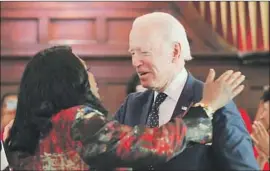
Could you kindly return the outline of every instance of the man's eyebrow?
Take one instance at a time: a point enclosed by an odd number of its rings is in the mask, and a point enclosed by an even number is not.
[[[135,50],[140,50],[140,48],[129,48],[129,50],[127,51],[131,52]]]

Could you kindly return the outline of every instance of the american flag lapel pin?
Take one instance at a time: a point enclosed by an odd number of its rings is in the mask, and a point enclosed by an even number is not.
[[[181,109],[185,111],[187,110],[187,107],[186,106],[182,106]]]

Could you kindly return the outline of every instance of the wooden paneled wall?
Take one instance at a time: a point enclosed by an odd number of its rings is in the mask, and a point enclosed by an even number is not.
[[[96,75],[100,89],[100,94],[105,105],[111,113],[115,112],[123,101],[126,95],[125,93],[126,83],[134,71],[131,65],[130,57],[128,53],[128,37],[132,22],[137,16],[154,11],[163,11],[168,12],[175,16],[185,27],[191,42],[191,47],[195,60],[188,63],[187,68],[196,76],[204,80],[210,67],[216,68],[219,74],[228,69],[232,69],[243,70],[247,75],[247,92],[243,94],[236,99],[238,104],[250,110],[255,110],[261,92],[259,89],[262,85],[269,84],[269,66],[245,66],[240,64],[237,58],[237,54],[234,47],[229,45],[216,34],[211,29],[201,18],[195,7],[186,2],[1,2],[1,96],[5,93],[13,91],[17,91],[21,76],[27,63],[36,52],[46,47],[58,44],[66,44],[71,45],[75,53],[82,57],[87,63],[91,67],[91,71]],[[248,97],[255,100],[247,101]],[[260,78],[256,75],[260,73]]]
[[[1,2],[1,56],[27,56],[32,55],[39,50],[52,45],[59,44],[68,44],[73,46],[73,48],[79,55],[95,57],[114,56],[118,57],[121,56],[128,57],[128,38],[133,20],[137,17],[150,12],[158,11],[162,11],[170,13],[180,20],[184,26],[192,43],[191,48],[193,53],[211,53],[216,52],[221,53],[236,52],[234,47],[226,45],[224,41],[218,39],[217,34],[211,32],[211,28],[199,16],[199,14],[192,4],[185,2],[89,2]]]
[[[132,6],[128,6],[132,4],[124,4],[109,2],[25,2],[1,2],[1,55],[18,56],[28,56],[29,54],[33,54],[39,50],[51,45],[58,44],[70,44],[81,55],[90,56],[127,55],[127,50],[128,36],[132,21],[138,16],[153,10],[153,8],[164,7],[164,3],[159,3],[155,6],[151,6],[140,11],[141,6],[147,5],[147,3],[136,3]]]
[[[208,73],[209,69],[213,68],[217,71],[217,75],[219,75],[225,71],[229,69],[238,70],[246,75],[245,88],[244,92],[235,99],[238,106],[248,110],[252,117],[255,113],[256,109],[259,99],[262,94],[262,89],[264,85],[269,85],[269,65],[243,65],[239,60],[235,59],[229,59],[217,60],[209,58],[205,59],[195,59],[186,64],[187,68],[194,76],[203,81]],[[122,60],[114,60],[109,62],[106,60],[86,60],[88,65],[91,66],[91,70],[95,75],[97,79],[100,93],[103,101],[105,105],[109,110],[112,113],[118,109],[125,98],[126,94],[126,84],[131,75],[134,71],[131,65],[131,61],[129,59],[125,60],[121,59]],[[24,67],[28,60],[24,60],[16,61],[15,65],[13,60],[6,60],[1,62],[1,95],[7,92],[12,92],[17,91],[19,80],[23,71]]]

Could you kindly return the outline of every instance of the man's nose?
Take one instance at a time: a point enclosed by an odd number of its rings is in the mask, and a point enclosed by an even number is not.
[[[132,59],[132,64],[135,68],[140,66],[141,64],[142,66],[142,60],[137,56],[133,56]]]

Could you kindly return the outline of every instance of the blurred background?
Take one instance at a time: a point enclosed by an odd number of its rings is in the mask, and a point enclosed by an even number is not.
[[[1,2],[1,98],[5,93],[17,92],[19,83],[26,64],[36,52],[50,46],[60,44],[67,44],[72,46],[74,52],[83,58],[91,68],[97,79],[100,93],[105,106],[112,113],[117,110],[126,97],[127,82],[135,71],[131,64],[131,60],[128,50],[128,38],[132,23],[135,18],[144,14],[155,11],[167,12],[173,15],[184,25],[189,38],[192,54],[194,59],[187,63],[187,69],[199,79],[204,80],[210,68],[214,68],[219,74],[229,69],[239,70],[246,75],[245,88],[244,92],[235,99],[238,106],[246,109],[253,119],[264,86],[269,85],[269,2],[224,2],[197,2],[174,1],[170,2],[154,2],[149,2]]]

